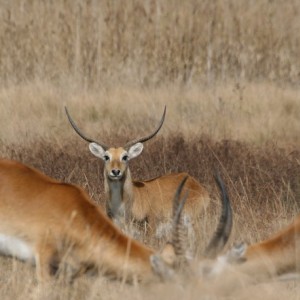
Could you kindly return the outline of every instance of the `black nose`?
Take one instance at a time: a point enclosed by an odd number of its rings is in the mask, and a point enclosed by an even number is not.
[[[116,169],[114,169],[113,168],[112,173],[114,176],[119,176],[120,174],[120,170]]]

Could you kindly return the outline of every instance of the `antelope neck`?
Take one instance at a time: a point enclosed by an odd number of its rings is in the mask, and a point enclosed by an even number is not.
[[[122,204],[125,205],[123,201],[125,190],[127,185],[126,182],[131,180],[130,172],[127,168],[126,172],[123,177],[118,180],[113,180],[111,179],[107,176],[105,176],[106,180],[109,190],[108,189],[109,196],[110,206],[114,215],[116,216],[120,213],[125,213],[121,211],[120,211]]]
[[[112,180],[108,178],[109,191],[110,195],[110,200],[112,207],[119,209],[122,203],[122,195],[123,193],[124,181],[122,177],[120,180]]]

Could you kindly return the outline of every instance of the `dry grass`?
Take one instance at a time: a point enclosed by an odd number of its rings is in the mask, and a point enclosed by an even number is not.
[[[299,1],[293,0],[288,2],[260,0],[253,3],[246,0],[210,1],[153,1],[131,0],[125,2],[104,0],[98,1],[75,1],[51,2],[35,0],[31,1],[15,0],[0,3],[0,40],[2,46],[0,50],[0,74],[1,82],[20,82],[42,78],[55,82],[75,81],[86,86],[95,86],[119,83],[130,84],[164,84],[169,82],[186,83],[195,83],[204,82],[213,86],[217,80],[225,81],[229,78],[250,80],[265,79],[295,83],[299,81],[300,66],[298,55],[300,51],[299,34]]]
[[[141,157],[132,163],[133,175],[137,178],[145,178],[173,171],[187,171],[207,187],[214,199],[219,197],[211,174],[215,168],[220,169],[228,188],[234,211],[234,228],[230,244],[237,240],[256,242],[289,223],[299,210],[300,188],[300,100],[298,84],[300,71],[299,54],[300,4],[295,0],[286,2],[261,0],[253,3],[245,0],[211,1],[164,1],[152,0],[108,1],[33,1],[13,0],[0,2],[0,154],[29,164],[58,179],[78,184],[86,189],[95,201],[103,205],[103,188],[102,165],[88,152],[87,145],[77,137],[68,123],[62,107],[67,104],[72,116],[87,134],[112,145],[121,144],[130,139],[148,132],[159,119],[165,103],[168,109],[166,121],[160,135],[147,145]],[[162,298],[183,299],[299,299],[300,291],[297,282],[269,282],[261,284],[247,284],[248,280],[238,278],[239,284],[225,286],[219,283],[180,280],[174,283],[131,286],[107,280],[103,275],[96,278],[82,277],[71,286],[65,284],[62,277],[54,286],[37,286],[34,268],[9,258],[1,258],[0,299],[7,299],[153,299]],[[205,247],[216,222],[219,203],[215,199],[199,222],[197,237],[197,253]]]
[[[67,106],[73,118],[86,133],[107,143],[117,142],[121,144],[130,139],[151,131],[158,122],[162,113],[164,105],[167,105],[167,118],[161,133],[165,136],[174,133],[181,133],[187,138],[192,140],[199,136],[204,135],[216,140],[225,139],[233,139],[262,145],[269,141],[292,151],[300,144],[300,137],[298,129],[300,125],[300,98],[298,90],[287,87],[280,87],[265,83],[260,84],[246,83],[242,86],[234,84],[219,85],[214,88],[202,88],[198,86],[184,87],[171,85],[160,88],[138,88],[119,86],[113,89],[109,88],[102,88],[94,90],[83,90],[74,86],[57,87],[49,83],[36,82],[0,88],[0,138],[5,144],[15,143],[22,144],[35,141],[41,138],[58,143],[75,135],[67,120],[63,107]]]

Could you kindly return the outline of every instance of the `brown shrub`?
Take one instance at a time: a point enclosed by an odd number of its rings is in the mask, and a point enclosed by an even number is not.
[[[234,207],[239,213],[244,214],[242,202],[246,201],[248,206],[257,214],[263,213],[265,219],[277,213],[273,209],[274,202],[294,211],[295,204],[300,207],[299,195],[300,187],[300,152],[288,153],[272,144],[267,144],[263,147],[255,147],[242,142],[227,140],[215,142],[206,137],[198,138],[194,140],[186,140],[183,136],[165,138],[158,138],[145,146],[144,153],[138,158],[130,163],[134,179],[142,179],[157,176],[170,172],[179,172],[186,171],[203,183],[214,196],[216,192],[213,176],[216,169],[220,171],[227,185]],[[103,202],[103,162],[96,158],[90,153],[86,144],[82,142],[77,143],[72,140],[62,146],[58,146],[45,142],[41,142],[24,148],[11,146],[3,147],[1,151],[5,156],[22,161],[39,169],[47,174],[60,180],[75,183],[82,186],[98,201]]]

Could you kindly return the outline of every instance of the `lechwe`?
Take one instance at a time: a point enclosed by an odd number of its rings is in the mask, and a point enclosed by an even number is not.
[[[281,278],[293,278],[289,275],[296,275],[299,279],[300,267],[300,214],[289,226],[288,226],[277,233],[269,239],[248,246],[244,243],[235,246],[226,254],[219,259],[223,266],[230,264],[234,264],[234,271],[238,273],[248,275],[252,278],[260,280],[278,276]],[[217,262],[213,270],[219,269],[221,271]]]
[[[180,234],[181,212],[185,199],[181,203],[179,199],[184,180],[180,185],[174,198],[173,238],[171,243],[166,246],[161,254],[157,254],[149,248],[123,234],[101,210],[93,203],[82,189],[73,185],[59,182],[32,168],[15,161],[0,159],[0,254],[9,255],[36,264],[38,277],[42,280],[47,279],[59,266],[62,260],[74,269],[75,274],[79,274],[90,268],[101,269],[106,273],[117,278],[149,280],[157,274],[164,278],[172,276],[176,257],[183,253],[179,245],[182,239]],[[220,248],[220,243],[223,244],[228,235],[226,224],[220,224],[219,228],[225,228],[217,231],[210,245],[210,251]],[[219,222],[226,222],[223,214]]]
[[[143,143],[151,139],[158,133],[162,126],[165,118],[166,108],[165,109],[158,127],[149,135],[139,138],[129,142],[123,147],[110,147],[101,142],[97,141],[86,136],[77,126],[71,117],[66,107],[65,109],[66,113],[70,123],[79,136],[89,143],[89,148],[91,152],[105,162],[104,175],[104,181],[106,196],[106,210],[108,215],[120,224],[124,220],[127,225],[131,220],[137,221],[139,224],[147,222],[150,233],[154,232],[158,238],[166,234],[170,228],[172,201],[174,191],[184,177],[188,176],[185,188],[189,192],[187,204],[184,211],[184,218],[187,223],[191,223],[194,219],[200,215],[201,211],[208,203],[209,199],[209,195],[206,189],[194,178],[186,173],[172,173],[149,180],[143,181],[138,181],[132,180],[128,164],[131,159],[135,158],[141,154],[143,149]]]
[[[274,235],[270,238],[248,246],[244,243],[237,244],[226,253],[216,259],[210,260],[202,260],[198,266],[198,271],[204,278],[213,278],[217,281],[221,281],[222,285],[230,289],[234,286],[237,287],[238,282],[243,285],[247,283],[259,281],[264,281],[271,278],[286,280],[300,278],[300,215],[299,215],[291,224]]]

